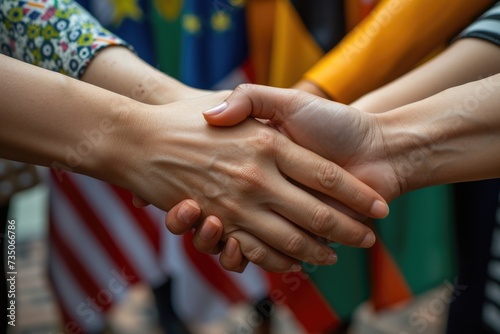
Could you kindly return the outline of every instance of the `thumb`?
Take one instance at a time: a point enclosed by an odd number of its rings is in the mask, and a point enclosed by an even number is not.
[[[291,101],[296,99],[297,95],[304,94],[295,90],[274,88],[265,86],[248,84],[244,84],[238,86],[223,103],[202,113],[209,124],[219,126],[231,126],[240,123],[250,116],[256,118],[271,120],[272,122],[279,123],[285,118],[296,112]]]

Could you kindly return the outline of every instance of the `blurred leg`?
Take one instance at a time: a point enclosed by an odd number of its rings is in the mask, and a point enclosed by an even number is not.
[[[171,278],[164,284],[152,290],[154,295],[159,317],[160,328],[161,327],[165,333],[172,334],[190,334],[190,331],[176,313],[172,304],[171,295]]]

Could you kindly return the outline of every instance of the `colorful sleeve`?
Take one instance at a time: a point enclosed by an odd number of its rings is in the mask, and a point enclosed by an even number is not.
[[[127,43],[101,26],[96,19],[75,2],[71,0],[34,0],[30,1],[0,1],[0,52],[4,54],[26,62],[68,75],[75,78],[80,78],[93,57],[102,49],[112,45],[121,45],[131,48]]]
[[[341,43],[320,60],[316,65],[305,74],[305,79],[313,82],[321,88],[334,99],[340,102],[349,103],[372,90],[377,88],[405,73],[413,67],[436,47],[448,42],[462,29],[493,4],[492,0],[457,0],[453,1],[443,0],[383,0],[362,23],[345,37]]]
[[[458,38],[465,38],[469,37],[478,38],[485,40],[500,46],[500,2],[496,2],[498,3],[489,10],[468,27],[460,34]]]

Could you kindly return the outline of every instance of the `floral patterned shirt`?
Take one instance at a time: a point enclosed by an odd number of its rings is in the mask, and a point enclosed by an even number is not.
[[[99,22],[77,3],[71,0],[29,0],[24,1],[0,0],[0,52],[4,54],[34,65],[65,74],[75,78],[80,78],[88,65],[97,52],[110,45],[123,45],[131,48],[128,44],[101,26]]]

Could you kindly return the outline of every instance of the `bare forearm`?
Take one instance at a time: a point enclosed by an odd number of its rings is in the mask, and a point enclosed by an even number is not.
[[[500,63],[498,59],[500,55],[500,47],[488,42],[479,39],[467,38],[458,41],[433,59],[396,80],[366,95],[351,104],[355,107],[366,112],[384,112],[428,97],[449,88],[480,79],[500,72]]]
[[[202,95],[199,90],[194,89],[183,84],[171,77],[159,71],[142,60],[127,48],[121,47],[108,47],[96,55],[87,69],[81,78],[81,80],[95,85],[144,103],[151,104],[165,104],[188,98],[192,98]]]
[[[500,74],[491,77],[453,88],[416,103],[379,115],[379,119],[389,127],[383,127],[384,136],[390,155],[396,158],[396,167],[406,191],[430,185],[500,177]]]
[[[0,95],[3,128],[0,134],[1,145],[0,154],[5,158],[41,165],[50,166],[54,163],[60,163],[76,171],[95,176],[101,162],[101,148],[110,138],[111,134],[119,125],[120,117],[132,107],[132,100],[56,73],[52,72],[0,55],[0,65],[2,76]]]

